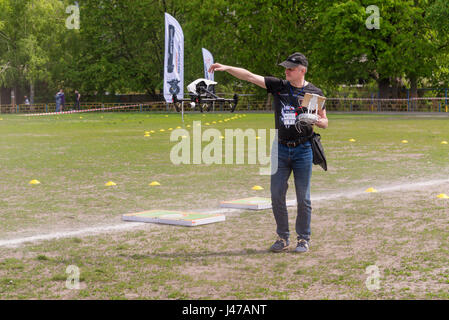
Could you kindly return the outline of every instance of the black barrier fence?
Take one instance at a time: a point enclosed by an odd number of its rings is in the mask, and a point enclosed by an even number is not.
[[[354,112],[448,112],[449,104],[447,98],[421,98],[399,99],[381,99],[359,98],[327,98],[325,105],[327,111]],[[157,102],[139,103],[81,103],[80,107],[80,111],[99,112],[176,112],[173,104],[162,101]],[[32,114],[53,113],[57,110],[55,103],[47,103],[49,104],[15,105],[0,105],[0,113],[7,114]],[[251,111],[264,111],[268,112],[272,111],[272,99],[259,100],[249,95],[243,95],[239,97],[239,102],[236,111],[244,112]],[[211,111],[227,111],[230,109],[225,106],[216,104],[212,106]],[[192,108],[189,103],[184,103],[184,109],[186,112],[199,111],[198,107]],[[66,105],[61,111],[69,111],[74,108],[70,105]]]

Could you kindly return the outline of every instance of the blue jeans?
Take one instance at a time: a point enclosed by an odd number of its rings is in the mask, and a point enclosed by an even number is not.
[[[288,187],[288,180],[293,170],[297,201],[296,231],[299,239],[310,240],[311,230],[310,226],[311,220],[310,182],[312,173],[313,155],[311,147],[311,143],[309,141],[292,148],[278,142],[278,165],[277,170],[271,177],[271,191],[272,207],[277,226],[276,232],[281,238],[288,239],[290,235],[288,221],[288,213],[286,203],[286,195]]]

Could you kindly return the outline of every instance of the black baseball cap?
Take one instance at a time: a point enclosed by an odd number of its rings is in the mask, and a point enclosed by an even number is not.
[[[279,65],[284,67],[287,68],[294,68],[300,65],[305,66],[303,67],[308,67],[308,61],[306,57],[301,53],[297,52],[295,52],[286,59],[288,60],[286,60],[279,64]]]

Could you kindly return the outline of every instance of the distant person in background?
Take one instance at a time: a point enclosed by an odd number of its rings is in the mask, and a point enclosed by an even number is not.
[[[61,100],[59,92],[55,95],[56,110],[54,111],[59,112],[60,112],[60,108]]]
[[[25,105],[30,105],[30,101],[27,96],[24,96],[25,100],[24,104],[25,102]]]
[[[65,107],[65,96],[63,90],[63,89],[60,90],[61,96],[61,111],[63,111]]]
[[[56,112],[61,112],[63,107],[64,107],[65,101],[64,92],[63,94],[63,89],[59,89],[61,90],[56,94],[55,98],[56,100]]]
[[[77,91],[79,90],[75,90],[75,97],[74,110],[80,110],[80,98],[81,96],[79,92]]]

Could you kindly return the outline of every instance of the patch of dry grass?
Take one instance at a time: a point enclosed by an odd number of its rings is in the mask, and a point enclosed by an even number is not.
[[[426,299],[447,299],[448,274],[447,257],[449,250],[446,203],[435,200],[433,192],[417,191],[410,194],[413,200],[401,198],[401,193],[364,195],[359,199],[349,199],[315,203],[312,224],[312,244],[310,252],[298,255],[292,252],[274,254],[267,250],[275,238],[274,218],[269,210],[258,212],[247,211],[227,218],[226,222],[191,228],[162,225],[150,225],[142,230],[101,236],[59,240],[12,249],[2,248],[0,264],[0,298],[119,299]],[[69,290],[64,286],[68,275],[64,273],[68,265],[79,266],[81,274],[81,290]],[[367,278],[366,267],[376,265],[380,272],[380,290],[369,291],[365,284]],[[294,227],[295,209],[290,209],[290,226]]]

